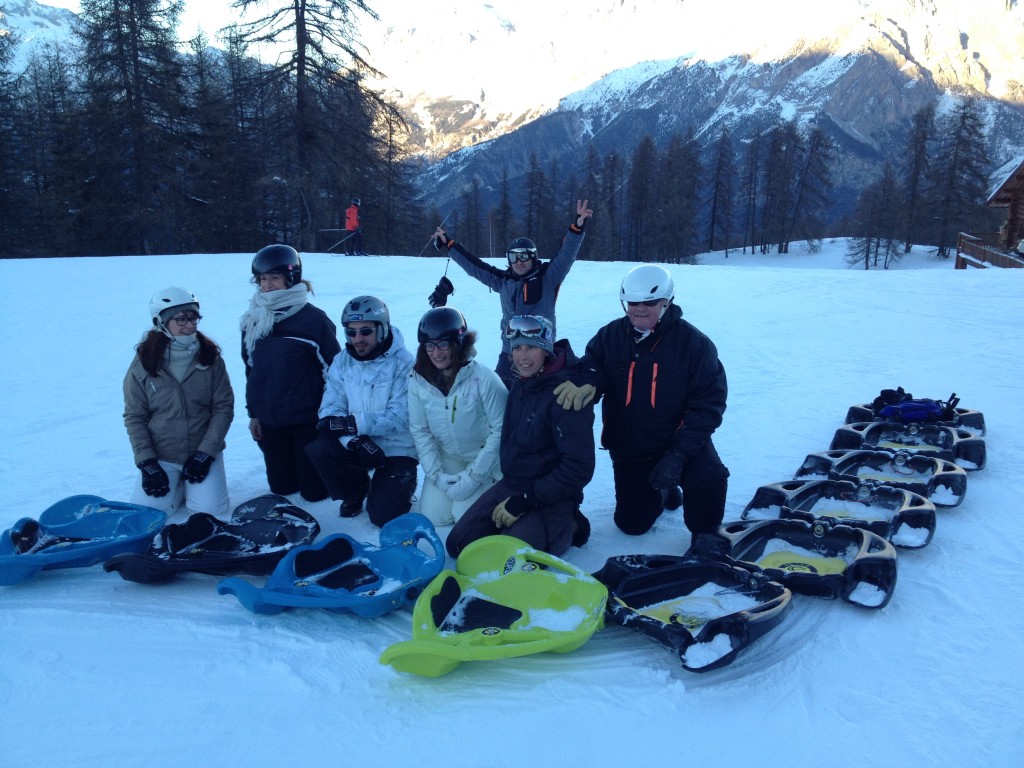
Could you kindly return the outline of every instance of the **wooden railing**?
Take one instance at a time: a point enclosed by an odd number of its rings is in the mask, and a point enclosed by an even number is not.
[[[1007,253],[997,247],[999,243],[999,233],[991,232],[970,234],[961,232],[958,239],[955,263],[955,269],[998,267],[1003,268],[1024,268],[1024,259]]]

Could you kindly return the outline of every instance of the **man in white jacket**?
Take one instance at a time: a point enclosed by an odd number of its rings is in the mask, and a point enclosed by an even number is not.
[[[417,482],[417,455],[409,428],[408,407],[408,382],[413,359],[399,330],[391,325],[388,309],[382,301],[373,296],[358,296],[346,304],[341,320],[346,336],[345,350],[331,364],[319,413],[318,437],[305,448],[333,499],[341,501],[339,513],[343,517],[354,517],[361,513],[365,501],[370,521],[378,527],[409,511]]]

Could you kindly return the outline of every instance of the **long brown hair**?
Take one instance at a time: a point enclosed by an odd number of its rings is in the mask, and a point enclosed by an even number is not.
[[[477,336],[475,331],[467,331],[463,338],[462,346],[454,345],[453,349],[457,350],[449,376],[444,375],[431,361],[422,343],[418,345],[414,369],[418,373],[427,381],[436,387],[444,394],[448,394],[458,373],[475,355],[475,343]]]
[[[159,375],[171,339],[161,331],[155,329],[148,331],[136,348],[141,364],[148,374],[155,377]],[[200,346],[198,354],[198,360],[200,364],[208,366],[214,363],[221,354],[221,349],[217,344],[197,330],[196,336]]]

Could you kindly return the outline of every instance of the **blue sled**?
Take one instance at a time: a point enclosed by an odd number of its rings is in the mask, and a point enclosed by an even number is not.
[[[91,566],[117,554],[145,551],[167,519],[164,512],[144,506],[106,500],[93,495],[76,495],[61,500],[44,511],[38,519],[22,518],[0,536],[0,585],[11,585],[23,582],[48,569]]]
[[[335,611],[351,612],[363,617],[377,617],[401,606],[412,604],[425,586],[442,571],[445,560],[444,548],[430,521],[424,515],[408,513],[385,524],[381,529],[379,546],[361,543],[344,534],[334,534],[315,544],[297,547],[286,555],[269,576],[264,587],[260,588],[241,578],[233,577],[221,580],[217,587],[218,594],[233,594],[250,611],[260,614],[275,614],[289,607],[323,608]],[[422,540],[429,544],[434,554],[428,554],[416,545]]]

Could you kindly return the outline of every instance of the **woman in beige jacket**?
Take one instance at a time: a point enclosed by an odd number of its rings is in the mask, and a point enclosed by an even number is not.
[[[234,396],[219,346],[198,331],[199,303],[193,294],[179,287],[170,287],[155,294],[149,302],[153,327],[144,335],[124,380],[124,421],[140,475],[130,501],[163,510],[171,515],[185,507],[189,513],[204,512],[223,517],[230,511],[222,453],[234,410]]]

